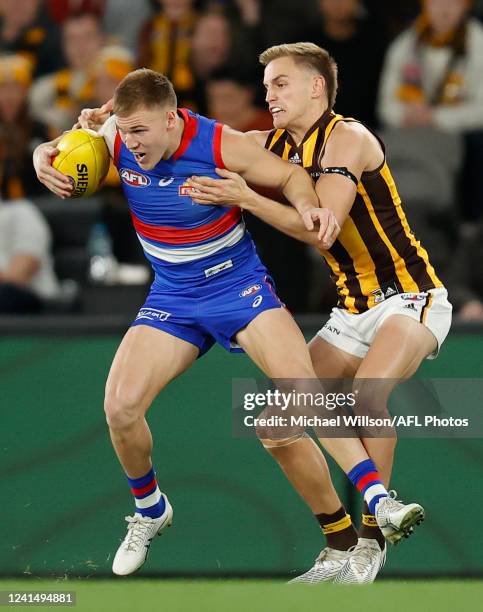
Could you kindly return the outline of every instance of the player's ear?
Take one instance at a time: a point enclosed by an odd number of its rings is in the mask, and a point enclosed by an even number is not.
[[[177,115],[176,110],[169,110],[166,112],[167,128],[169,130],[175,129],[174,128],[176,124],[176,119]]]
[[[313,77],[312,84],[312,93],[314,98],[319,98],[325,93],[326,89],[326,84],[325,79],[322,75],[318,75]]]

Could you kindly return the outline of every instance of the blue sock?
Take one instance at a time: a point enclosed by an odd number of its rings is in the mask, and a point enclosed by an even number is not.
[[[371,514],[375,515],[375,507],[380,499],[389,495],[381,480],[374,463],[371,459],[367,459],[354,466],[347,475],[350,480],[358,489],[362,494],[369,507]]]
[[[132,492],[135,498],[136,509],[136,513],[153,518],[158,518],[165,512],[165,500],[159,489],[153,467],[149,471],[145,476],[138,478],[131,478],[127,477]]]

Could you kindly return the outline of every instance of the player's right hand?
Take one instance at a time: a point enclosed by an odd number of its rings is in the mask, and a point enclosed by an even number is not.
[[[35,149],[33,157],[33,164],[39,181],[47,187],[53,193],[64,199],[72,196],[73,186],[71,179],[52,167],[52,160],[60,151],[49,143],[45,143],[40,145]]]
[[[325,250],[329,249],[333,245],[341,230],[336,217],[332,211],[326,208],[314,208],[305,212],[302,217],[305,225],[310,232],[314,227],[314,223],[319,223],[318,239],[321,243],[321,247]]]
[[[92,109],[88,108],[82,110],[77,122],[73,127],[73,129],[83,128],[84,129],[90,129],[98,131],[107,120],[109,117],[113,109],[113,100],[112,98],[101,107]]]

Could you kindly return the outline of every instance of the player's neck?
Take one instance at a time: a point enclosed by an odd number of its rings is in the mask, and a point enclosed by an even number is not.
[[[181,143],[184,131],[185,125],[183,118],[178,115],[177,114],[174,127],[170,134],[168,146],[162,159],[169,159],[178,149]]]
[[[306,134],[314,124],[324,113],[327,109],[327,105],[322,106],[315,106],[301,116],[290,123],[286,128],[296,145],[299,146],[303,140]]]

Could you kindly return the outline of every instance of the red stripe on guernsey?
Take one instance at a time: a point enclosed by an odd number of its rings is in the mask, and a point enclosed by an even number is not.
[[[121,148],[122,144],[122,140],[120,136],[120,134],[118,130],[116,130],[116,134],[114,146],[114,163],[116,167],[118,166],[118,162]]]
[[[147,485],[141,488],[131,488],[132,493],[136,496],[140,496],[143,495],[149,491],[156,488],[157,484],[157,482],[155,478],[153,478],[151,482]]]
[[[217,123],[216,122],[214,130],[213,149],[214,158],[216,166],[219,168],[225,169],[226,167],[223,162],[221,150],[221,141],[223,128],[223,124]]]
[[[175,160],[179,159],[185,152],[196,134],[197,130],[198,124],[197,118],[190,116],[187,109],[179,108],[178,112],[182,117],[184,121],[184,128],[182,138],[180,144],[178,148],[175,152],[172,157]]]
[[[237,207],[230,209],[228,213],[219,218],[214,222],[191,229],[180,229],[173,227],[156,226],[147,224],[138,219],[131,210],[131,214],[136,231],[143,237],[168,244],[187,244],[201,242],[220,236],[236,225],[240,221],[241,215],[241,210]]]
[[[370,472],[367,474],[358,481],[356,486],[361,493],[365,487],[371,482],[374,481],[378,481],[379,483],[380,479],[379,474],[376,472]]]

